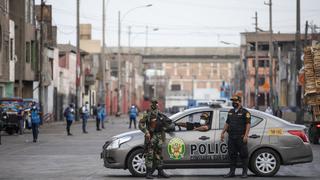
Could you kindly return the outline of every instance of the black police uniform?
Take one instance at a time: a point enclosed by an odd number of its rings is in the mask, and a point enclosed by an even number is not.
[[[245,134],[246,129],[246,125],[249,123],[250,125],[251,118],[251,114],[245,109],[241,107],[237,112],[233,109],[228,112],[228,116],[226,122],[229,126],[228,131],[227,129],[228,135],[228,149],[229,155],[231,162],[231,171],[235,171],[237,158],[239,152],[242,163],[243,170],[247,170],[248,162],[248,152],[247,143],[243,143],[243,138]]]

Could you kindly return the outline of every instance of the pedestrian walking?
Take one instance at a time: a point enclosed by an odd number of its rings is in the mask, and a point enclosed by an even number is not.
[[[131,124],[133,123],[134,125],[135,130],[136,128],[136,117],[138,116],[138,112],[137,108],[133,105],[132,105],[129,111],[129,129],[131,129]]]
[[[66,108],[64,112],[64,115],[66,119],[67,124],[66,126],[67,134],[68,136],[72,136],[71,132],[70,131],[70,130],[72,123],[75,119],[75,112],[73,104],[69,104],[69,107]]]
[[[36,105],[36,102],[32,102],[31,115],[32,130],[33,138],[33,142],[37,142],[38,140],[38,138],[39,130],[38,130],[40,122],[40,112]]]
[[[86,130],[87,122],[89,118],[90,114],[89,109],[89,103],[87,102],[86,101],[85,105],[82,106],[81,109],[82,125],[82,129],[83,133],[87,134],[88,132]]]
[[[251,115],[246,109],[241,106],[241,100],[240,96],[233,96],[231,99],[233,108],[228,112],[228,116],[223,130],[221,134],[221,141],[224,142],[224,133],[227,132],[228,134],[228,151],[231,162],[230,171],[225,177],[227,178],[235,176],[235,172],[238,155],[239,152],[242,165],[242,178],[247,178],[248,160],[248,149],[247,145],[249,132],[250,128]]]
[[[102,104],[101,107],[101,118],[100,116],[101,125],[102,129],[105,129],[105,124],[104,123],[107,115],[106,112],[104,104]]]
[[[100,112],[99,112],[101,107],[99,103],[98,106],[93,108],[93,115],[95,116],[96,120],[96,130],[98,131],[102,130],[100,128],[100,119],[101,117]]]
[[[18,109],[17,117],[19,122],[19,134],[22,135],[24,131],[24,110],[22,107]]]
[[[146,174],[145,179],[153,179],[152,174],[154,168],[158,170],[158,176],[161,178],[170,178],[163,170],[163,162],[162,145],[165,141],[165,131],[169,129],[173,125],[171,120],[164,115],[164,114],[159,111],[158,107],[158,103],[157,99],[152,99],[151,104],[151,109],[146,113],[143,116],[139,123],[139,128],[145,135],[145,140],[144,144],[145,150],[145,156]]]

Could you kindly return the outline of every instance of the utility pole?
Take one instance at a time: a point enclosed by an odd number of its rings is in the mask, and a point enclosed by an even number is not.
[[[99,103],[101,104],[105,104],[106,99],[105,96],[106,91],[105,84],[106,81],[105,80],[106,63],[105,56],[105,21],[105,0],[103,0],[102,15],[102,39],[103,43],[102,48],[102,52],[100,60],[100,66],[101,76],[102,76],[99,81]]]
[[[43,106],[43,71],[43,63],[44,57],[43,53],[44,47],[43,38],[44,34],[43,27],[43,9],[45,4],[44,0],[41,0],[40,11],[41,9],[40,16],[41,16],[40,23],[40,57],[40,62],[39,60],[40,65],[39,74],[39,85],[38,94],[40,109],[42,112],[44,111]],[[22,98],[22,93],[21,96]]]
[[[255,40],[256,38],[255,43],[255,109],[259,109],[258,103],[259,87],[258,81],[259,73],[258,69],[259,69],[258,51],[258,16],[256,11],[255,14],[255,30],[256,34],[254,35],[256,35]]]
[[[134,76],[133,71],[134,68],[133,64],[134,64],[132,59],[130,58],[132,57],[131,54],[131,26],[129,26],[128,29],[128,54],[129,64],[133,65],[131,66],[129,66],[129,91],[128,98],[130,107],[133,103],[132,102],[132,88],[133,90],[132,85]]]
[[[120,17],[121,19],[120,11],[118,11],[118,50],[117,54],[118,68],[118,85],[117,102],[118,100],[117,105],[117,114],[121,115],[121,101],[122,103],[121,96],[121,74],[122,76],[121,69],[121,60],[120,53],[121,43],[120,45],[121,37],[121,21]]]
[[[269,6],[269,29],[270,33],[269,46],[269,78],[270,86],[269,103],[271,108],[273,109],[274,107],[273,100],[274,96],[273,87],[273,38],[272,21],[272,0],[269,0],[269,3],[266,3],[264,4]]]
[[[146,32],[145,41],[145,49],[144,54],[146,55],[147,54],[148,42],[148,40],[149,28],[150,27],[146,26],[146,29],[145,34]]]
[[[301,57],[301,49],[300,24],[300,0],[297,0],[296,3],[296,34],[295,45],[296,53],[295,57],[296,61],[296,69],[298,73],[302,66]],[[296,102],[298,109],[296,112],[296,123],[298,124],[302,124],[303,122],[303,114],[301,98],[301,94],[302,90],[301,86],[296,84],[297,90],[297,95]],[[296,76],[298,74],[292,74]]]
[[[304,40],[303,47],[306,47],[307,45],[308,39],[307,41],[308,30],[309,24],[308,26],[308,21],[306,21],[305,28]]]
[[[80,39],[79,41],[80,35],[80,11],[80,0],[77,0],[77,23],[76,27],[77,31],[77,48],[76,69],[76,101],[75,105],[76,113],[76,120],[79,120],[79,110],[78,112],[80,101],[80,70],[81,72],[79,65],[80,67],[81,62],[80,55]]]

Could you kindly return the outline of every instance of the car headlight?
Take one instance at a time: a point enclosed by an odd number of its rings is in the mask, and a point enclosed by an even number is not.
[[[133,138],[130,136],[124,136],[126,137],[122,137],[114,140],[107,148],[107,150],[114,149],[116,149],[120,147],[120,145],[131,140]]]
[[[7,119],[7,116],[3,116],[3,119]]]

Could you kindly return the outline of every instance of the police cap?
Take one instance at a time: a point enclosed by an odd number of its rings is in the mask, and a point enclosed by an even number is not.
[[[235,95],[231,97],[230,100],[233,101],[237,101],[241,102],[241,97],[237,95]]]

